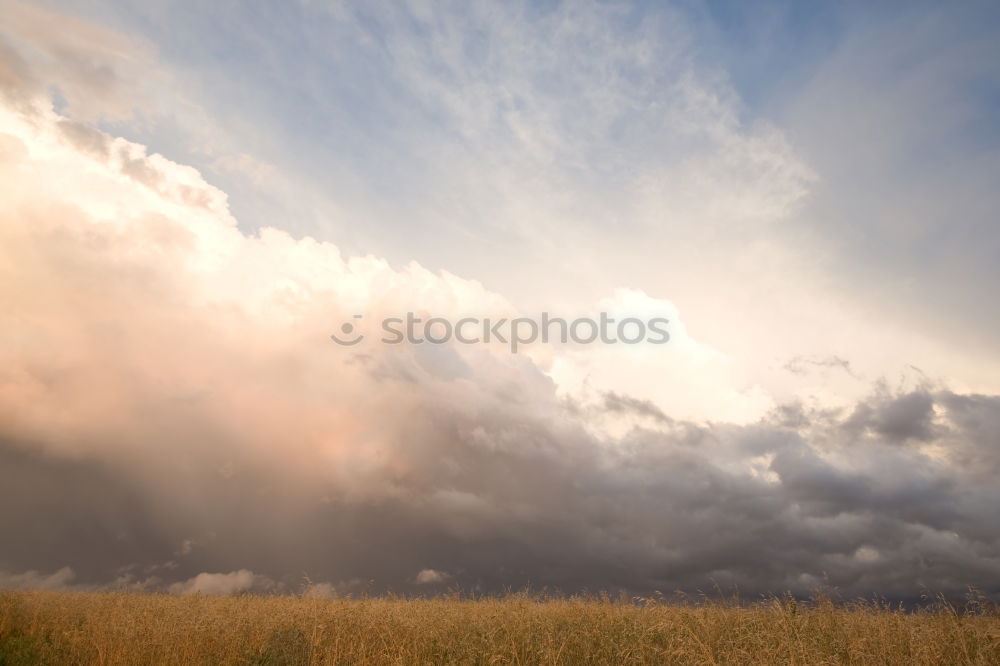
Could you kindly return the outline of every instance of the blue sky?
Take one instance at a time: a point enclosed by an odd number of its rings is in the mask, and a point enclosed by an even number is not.
[[[723,103],[745,136],[764,123],[780,132],[793,154],[818,175],[794,220],[794,230],[817,235],[830,250],[831,271],[862,271],[893,290],[885,296],[917,308],[915,287],[969,329],[986,305],[992,325],[997,313],[984,302],[962,303],[949,276],[992,289],[997,250],[990,205],[997,150],[996,10],[987,2],[946,9],[927,4],[880,10],[865,3],[696,3],[637,5],[602,3],[588,13],[552,3],[490,14],[463,8],[447,12],[449,21],[429,20],[403,8],[377,4],[334,11],[319,4],[260,3],[248,11],[223,2],[196,6],[167,3],[83,3],[72,10],[149,40],[182,97],[216,122],[208,151],[200,120],[186,117],[166,99],[134,120],[103,125],[204,170],[229,193],[234,212],[246,229],[271,224],[338,243],[353,253],[373,252],[399,263],[415,258],[431,267],[473,274],[496,245],[515,253],[520,247],[505,213],[480,202],[441,161],[443,154],[486,173],[508,156],[490,162],[491,141],[505,141],[499,125],[456,133],[457,116],[429,92],[416,90],[416,74],[461,97],[483,73],[494,87],[526,74],[512,58],[504,62],[504,26],[513,30],[511,40],[532,37],[516,26],[542,16],[565,26],[587,14],[600,20],[567,40],[560,54],[568,58],[595,39],[620,48],[644,38],[660,58],[674,57],[675,62],[615,63],[614,75],[646,89],[597,135],[586,136],[582,119],[573,119],[573,87],[583,80],[537,67],[523,90],[543,93],[546,112],[558,112],[553,131],[564,132],[588,162],[574,165],[567,154],[554,156],[570,190],[605,189],[608,210],[591,224],[614,225],[615,199],[631,174],[601,167],[610,156],[628,160],[631,169],[670,164],[719,147],[680,144],[652,126],[668,81],[687,68]],[[216,153],[236,150],[274,166],[302,192],[285,194],[218,167]],[[460,256],[429,240],[444,227],[467,237]],[[461,49],[462,72],[440,59],[456,45]],[[418,64],[398,47],[428,46]],[[902,231],[884,218],[889,217],[916,216]],[[505,289],[495,271],[475,276]],[[537,97],[513,102],[542,108]],[[656,130],[661,143],[642,144]],[[934,292],[945,281],[949,294]]]

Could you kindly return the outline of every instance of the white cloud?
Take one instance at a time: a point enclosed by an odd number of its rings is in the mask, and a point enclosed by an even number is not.
[[[227,573],[201,573],[186,581],[175,583],[169,587],[169,591],[174,594],[232,595],[251,591],[261,593],[271,592],[275,590],[275,583],[266,577],[254,574],[251,570],[243,569]]]
[[[419,585],[431,585],[443,583],[450,579],[451,577],[448,573],[432,569],[422,569],[417,574],[415,578],[415,583]]]

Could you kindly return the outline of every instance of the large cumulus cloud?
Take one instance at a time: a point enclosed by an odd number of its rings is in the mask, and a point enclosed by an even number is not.
[[[673,306],[625,289],[596,306],[645,316],[665,308],[673,322],[670,348],[591,349],[538,346],[514,356],[503,346],[335,346],[327,336],[359,312],[369,321],[411,310],[446,316],[516,314],[513,304],[474,281],[368,256],[344,257],[337,247],[270,228],[249,235],[240,230],[224,195],[197,172],[95,128],[85,117],[121,107],[122,66],[80,70],[79,63],[114,60],[129,47],[104,34],[60,47],[35,35],[36,58],[30,62],[8,42],[3,51],[5,101],[0,114],[0,535],[0,585],[45,587],[126,585],[184,593],[308,590],[321,595],[366,590],[434,591],[447,584],[490,592],[528,584],[563,589],[688,590],[738,586],[745,594],[833,586],[845,593],[914,597],[925,587],[955,594],[970,584],[1000,594],[1000,533],[992,513],[1000,500],[992,482],[1000,464],[1000,397],[957,392],[927,378],[892,388],[876,383],[858,404],[827,404],[812,397],[780,404],[727,373],[725,357],[688,336]],[[53,111],[45,81],[63,81],[66,95],[98,104],[73,115]],[[798,375],[814,365],[856,376],[846,359],[794,363],[788,372]],[[32,37],[46,16],[20,7],[17,34]],[[705,418],[687,418],[699,406]]]
[[[491,591],[528,584],[569,590],[607,588],[643,591],[737,586],[746,593],[834,586],[849,594],[918,595],[922,586],[953,593],[973,584],[996,594],[1000,577],[1000,532],[994,523],[1000,397],[956,393],[925,381],[901,390],[874,385],[867,399],[848,410],[787,403],[753,424],[678,421],[649,401],[597,387],[588,396],[562,394],[544,367],[547,352],[527,357],[484,346],[339,348],[326,335],[355,312],[388,313],[403,307],[454,316],[471,312],[510,313],[511,305],[474,282],[369,258],[343,258],[335,247],[268,229],[246,237],[228,213],[225,197],[194,172],[127,142],[70,122],[40,103],[29,113],[8,108],[2,115],[0,258],[3,344],[0,348],[0,531],[7,535],[0,558],[6,581],[86,585],[130,584],[180,592],[296,589],[305,575],[326,593],[363,589],[428,590],[444,583]]]

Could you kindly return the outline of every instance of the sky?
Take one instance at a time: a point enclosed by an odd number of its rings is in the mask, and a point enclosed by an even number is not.
[[[0,534],[0,586],[88,589],[118,588],[185,593],[435,594],[450,588],[487,594],[527,586],[567,591],[739,590],[747,595],[825,590],[911,600],[928,591],[959,595],[969,586],[1000,596],[1000,531],[993,515],[1000,500],[1000,219],[1000,11],[994,3],[602,2],[464,3],[0,1]],[[533,342],[516,351],[503,343],[382,344],[377,323],[409,312],[448,320],[610,316],[669,320],[669,342],[629,344]],[[356,347],[332,341],[343,325],[365,335]]]

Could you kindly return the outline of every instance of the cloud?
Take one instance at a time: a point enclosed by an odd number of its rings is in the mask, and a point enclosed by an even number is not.
[[[266,577],[257,575],[250,571],[243,569],[227,573],[201,573],[186,581],[176,583],[170,586],[169,591],[174,594],[230,595],[253,591],[260,593],[272,592],[275,588],[275,583]]]
[[[922,391],[915,391],[902,396],[888,399],[875,407],[868,405],[859,405],[845,425],[848,429],[858,432],[868,428],[891,441],[904,441],[909,439],[927,441],[934,439],[934,400],[929,393]]]
[[[360,312],[368,322],[410,310],[447,316],[520,314],[508,298],[476,281],[411,263],[395,266],[377,256],[345,256],[337,246],[277,229],[240,230],[226,195],[195,170],[56,111],[42,98],[0,110],[0,533],[6,534],[0,561],[7,571],[58,571],[54,575],[17,574],[30,583],[70,580],[94,586],[127,583],[184,594],[297,590],[303,574],[321,581],[307,593],[422,589],[444,576],[462,589],[498,591],[527,584],[563,589],[690,590],[737,586],[746,594],[789,590],[801,595],[824,583],[853,594],[914,597],[923,586],[952,593],[972,584],[1000,594],[1000,536],[994,517],[1000,399],[927,380],[891,388],[837,371],[867,393],[833,403],[823,395],[784,402],[730,357],[691,334],[676,304],[635,289],[616,289],[604,301],[572,307],[623,314],[666,314],[673,324],[669,350],[540,346],[520,356],[492,346],[337,347],[328,334]],[[392,57],[415,65],[400,73],[427,103],[456,120],[464,136],[501,136],[503,164],[521,164],[496,193],[486,182],[468,183],[488,207],[550,161],[571,164],[603,155],[566,139],[565,127],[602,137],[637,104],[658,108],[631,79],[608,75],[614,99],[602,98],[602,86],[580,80],[590,59],[551,82],[542,68],[520,73],[518,61],[501,61],[493,85],[468,99],[438,85],[430,62],[405,35],[392,40]],[[748,223],[763,225],[797,201],[806,172],[771,130],[743,128],[728,103],[693,79],[680,77],[665,113],[675,128],[704,115],[688,137],[718,148],[649,184],[647,201],[668,203],[680,214],[719,188],[737,195],[718,204],[716,223],[746,204]],[[626,69],[653,56],[610,39],[594,16],[569,9],[550,17],[551,45],[536,36],[529,63],[593,37]],[[548,85],[571,87],[585,82],[585,114],[532,94]],[[856,368],[854,361],[828,350],[792,368]],[[471,89],[479,72],[446,58],[440,66]],[[447,58],[454,30],[433,23],[434,53]],[[509,109],[491,96],[507,81],[517,82]],[[511,204],[511,214],[529,209],[522,198]],[[661,149],[677,138],[667,131]]]
[[[612,391],[605,393],[604,398],[605,403],[604,407],[609,411],[618,413],[623,412],[631,412],[641,417],[648,418],[658,422],[669,423],[670,419],[663,413],[661,409],[651,402],[647,400],[642,400],[626,395],[620,395]]]
[[[127,118],[150,97],[155,86],[164,82],[163,74],[155,67],[153,50],[147,43],[126,36],[120,32],[34,4],[11,0],[5,3],[3,15],[0,19],[0,90],[7,100],[26,111],[40,95],[46,97],[54,87],[69,111],[78,119],[90,120]]]
[[[445,572],[432,569],[422,569],[417,574],[414,580],[417,585],[430,585],[439,584],[445,582],[451,578],[451,576]]]
[[[0,570],[0,589],[59,589],[67,587],[74,579],[75,575],[71,567],[64,567],[50,574],[44,574],[37,571],[31,570],[16,574]]]
[[[15,112],[0,116],[0,130],[23,145],[3,163],[2,269],[17,280],[3,280],[3,373],[0,377],[0,429],[5,479],[1,529],[17,536],[3,549],[7,569],[39,568],[47,553],[74,553],[71,565],[81,584],[114,584],[124,568],[173,592],[230,593],[294,588],[303,571],[337,589],[405,589],[431,581],[427,561],[468,589],[499,590],[528,583],[566,589],[709,589],[714,582],[753,593],[788,589],[803,594],[824,580],[846,592],[914,596],[921,585],[953,591],[969,583],[993,592],[999,570],[995,483],[971,462],[994,464],[999,399],[926,386],[897,391],[881,387],[847,411],[799,404],[747,423],[680,419],[621,388],[630,375],[611,372],[626,363],[648,370],[661,360],[552,348],[527,357],[484,346],[340,348],[328,342],[328,331],[353,314],[422,309],[451,316],[469,312],[514,312],[508,302],[474,282],[411,265],[395,270],[377,258],[343,258],[336,247],[269,229],[249,237],[237,229],[222,194],[197,174],[121,139],[101,138],[110,149],[94,151],[65,134],[60,117],[41,111],[29,125]],[[567,391],[532,358],[567,361],[566,354],[589,367],[591,392]],[[621,292],[608,307],[665,307],[635,292]],[[713,356],[678,329],[679,353]],[[198,543],[176,561],[177,544]],[[726,386],[724,373],[705,386]]]

